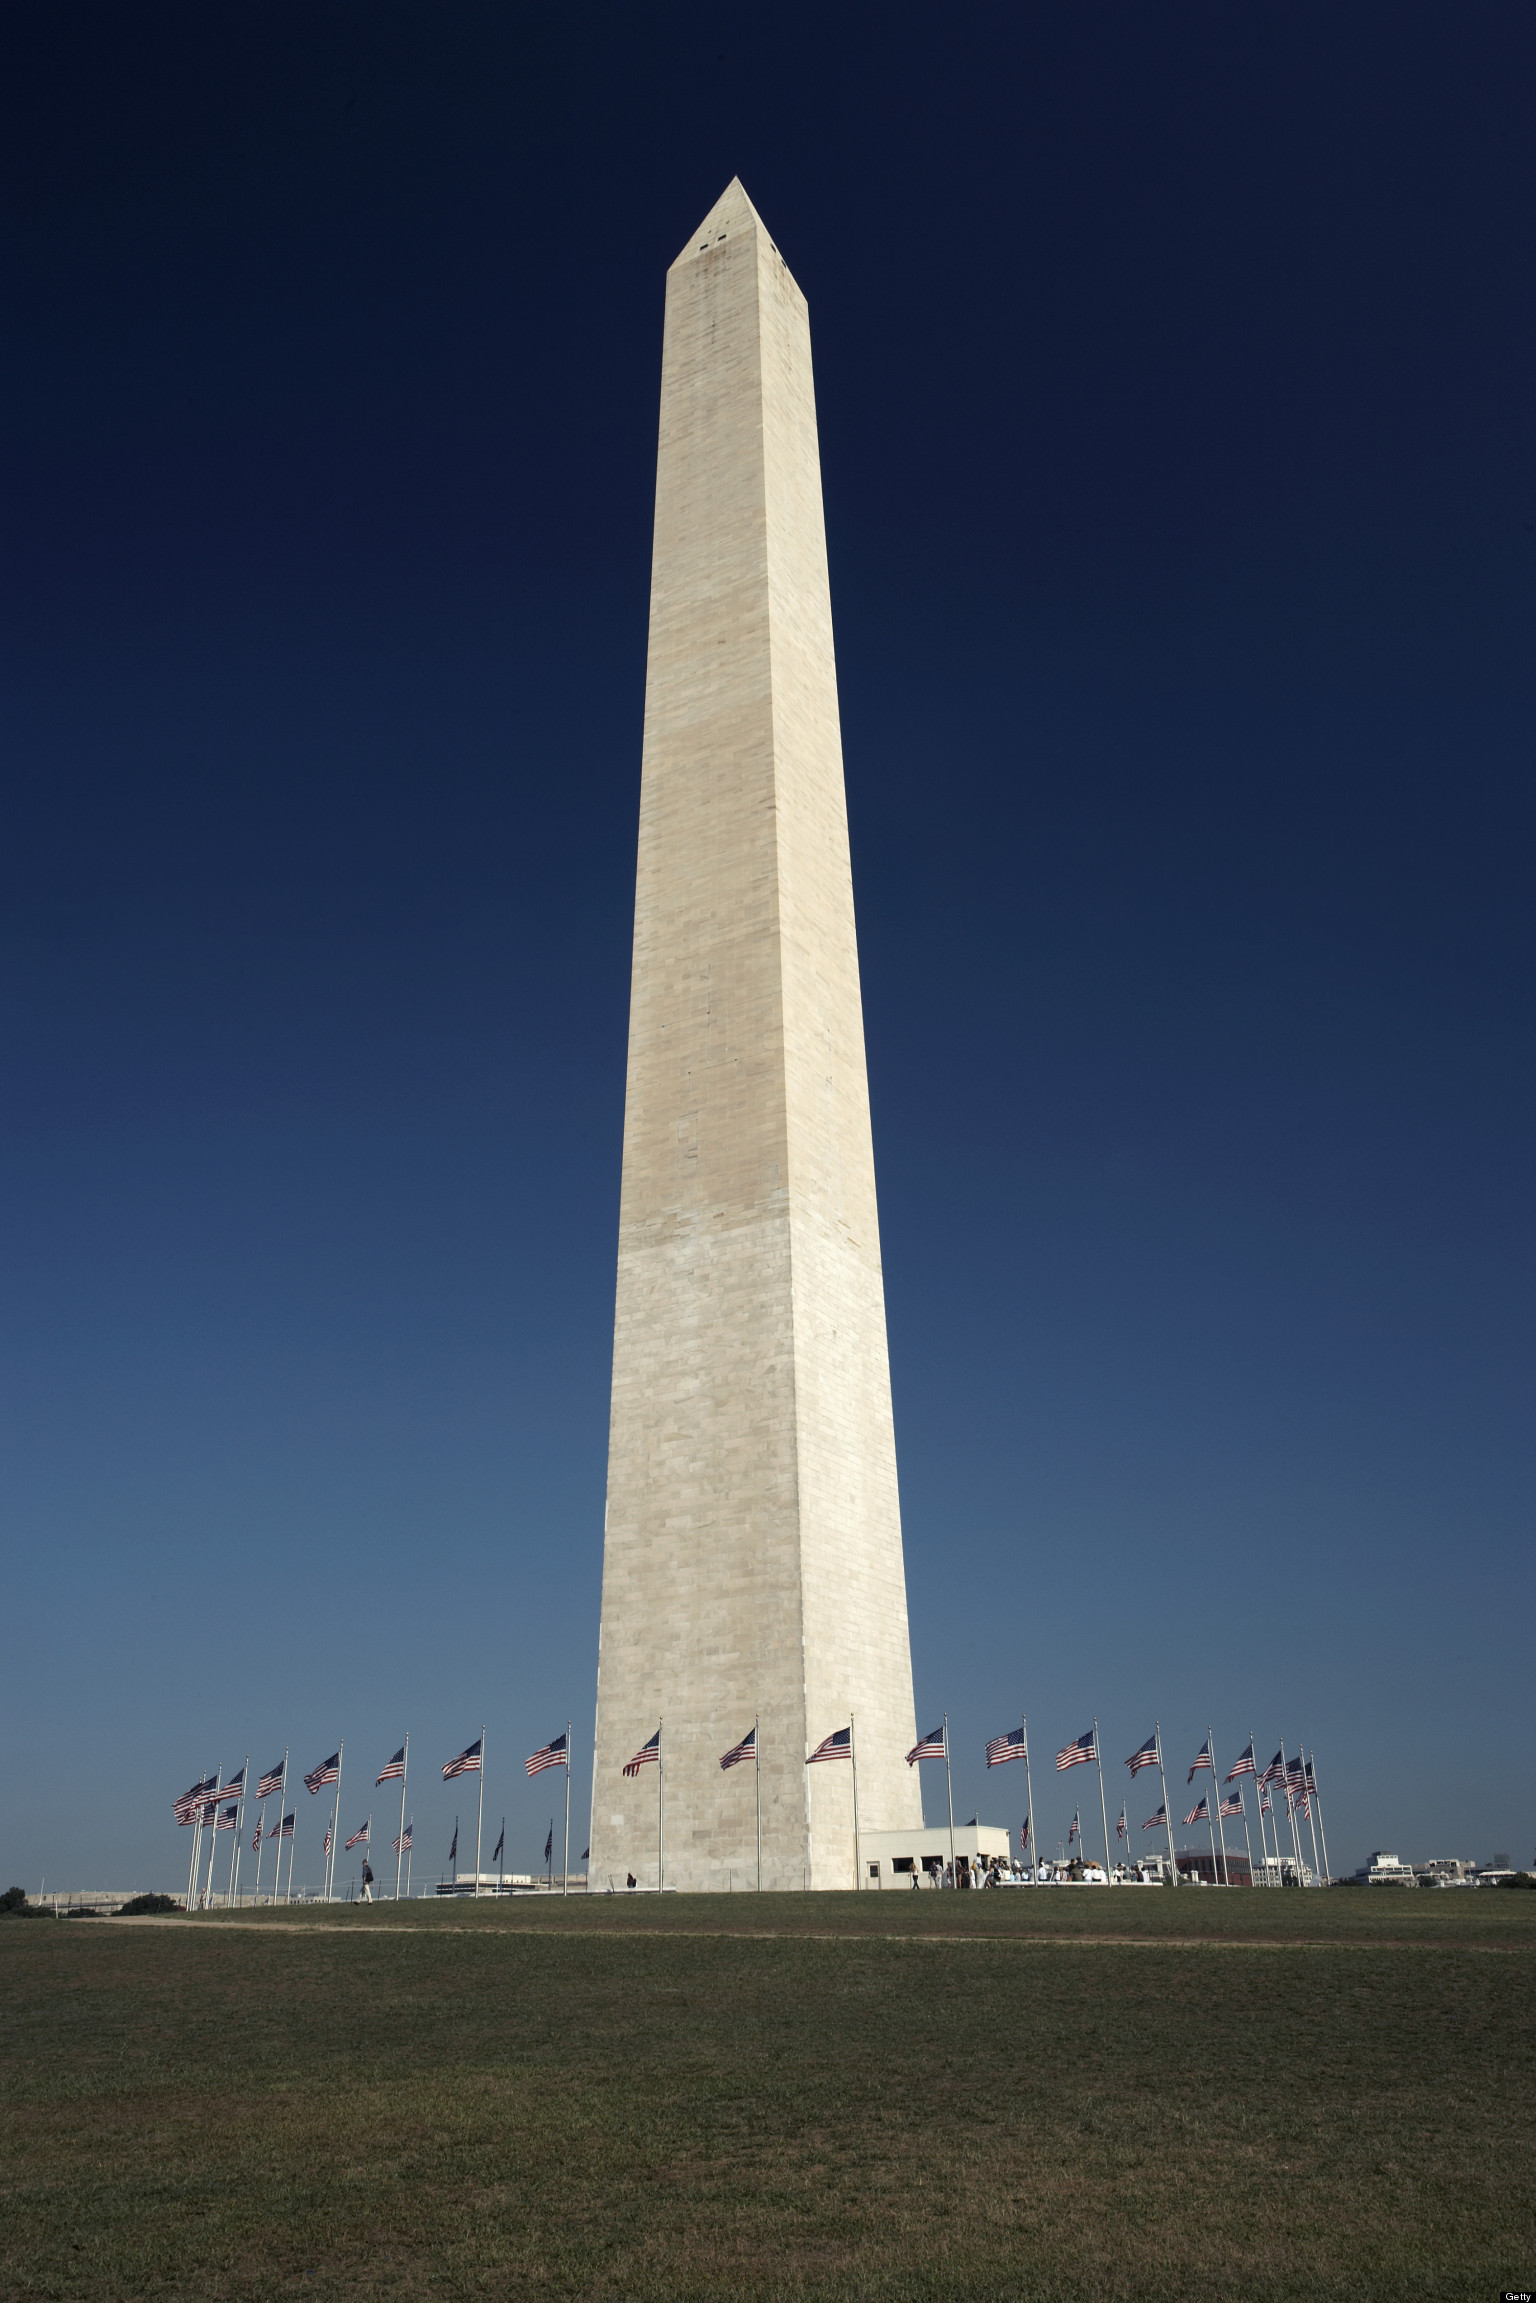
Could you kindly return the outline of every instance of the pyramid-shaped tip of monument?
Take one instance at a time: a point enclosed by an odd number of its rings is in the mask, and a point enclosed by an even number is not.
[[[734,177],[680,252],[677,261],[682,262],[716,245],[732,233],[752,229],[767,231],[739,179]]]

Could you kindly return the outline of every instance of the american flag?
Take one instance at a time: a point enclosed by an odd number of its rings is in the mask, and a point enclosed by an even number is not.
[[[196,1818],[205,1824],[211,1823],[216,1815],[220,1796],[220,1792],[217,1790],[207,1795],[199,1804]]]
[[[340,1756],[339,1751],[302,1778],[312,1796],[317,1795],[322,1787],[339,1782]]]
[[[1080,1809],[1074,1815],[1069,1831],[1068,1840],[1069,1845],[1079,1836],[1081,1828],[1080,1823]]]
[[[548,1833],[544,1853],[544,1859],[548,1865],[552,1858],[553,1824],[551,1820]]]
[[[1162,1827],[1166,1821],[1166,1807],[1161,1805],[1152,1818],[1146,1819],[1141,1828],[1144,1830]]]
[[[808,1757],[806,1764],[847,1759],[851,1758],[851,1728],[845,1726],[826,1737]]]
[[[530,1777],[547,1768],[569,1764],[566,1734],[562,1733],[548,1744],[529,1756],[525,1762],[526,1773]]]
[[[989,1768],[1019,1758],[1027,1758],[1027,1743],[1023,1725],[1004,1734],[993,1738],[986,1745],[986,1763]]]
[[[755,1763],[758,1757],[756,1742],[756,1724],[749,1733],[719,1759],[720,1769],[725,1770],[751,1759]]]
[[[657,1730],[653,1735],[624,1766],[622,1771],[625,1777],[637,1777],[643,1764],[660,1763],[662,1730],[659,1725]]]
[[[291,1810],[280,1822],[269,1830],[267,1836],[291,1839],[294,1835],[295,1815]]]
[[[330,1852],[332,1835],[330,1825],[327,1824],[323,1841],[323,1855],[328,1856]]]
[[[1195,1774],[1203,1770],[1208,1771],[1213,1769],[1208,1738],[1198,1753],[1189,1771],[1187,1782],[1192,1782]]]
[[[269,1771],[259,1779],[254,1797],[259,1801],[278,1794],[282,1789],[286,1762],[282,1763]]]
[[[458,1821],[456,1817],[454,1833],[448,1859],[449,1863],[456,1863],[457,1853],[457,1844],[459,1832]]]
[[[223,1797],[239,1800],[245,1797],[245,1765],[241,1770],[222,1787]]]
[[[1030,1816],[1026,1813],[1021,1830],[1021,1854],[1027,1851],[1029,1843],[1030,1827]]]
[[[1269,1792],[1262,1781],[1259,1790],[1259,1801],[1261,1813],[1266,1814],[1272,1814],[1273,1810]]]
[[[1310,1809],[1304,1762],[1299,1755],[1295,1760],[1288,1763],[1286,1770],[1286,1784],[1287,1796],[1293,1812],[1309,1818]]]
[[[344,1843],[344,1851],[349,1851],[360,1842],[366,1846],[370,1844],[370,1836],[371,1818]]]
[[[398,1852],[403,1853],[410,1851],[412,1841],[413,1823],[408,1823],[403,1831],[392,1843],[393,1848]]]
[[[1133,1777],[1141,1769],[1158,1764],[1159,1758],[1156,1731],[1129,1757],[1126,1763]]]
[[[1239,1790],[1222,1798],[1218,1810],[1218,1819],[1239,1818],[1243,1816],[1243,1805],[1241,1787]]]
[[[1261,1786],[1267,1786],[1275,1781],[1283,1778],[1285,1770],[1283,1751],[1278,1749],[1272,1760],[1259,1778]]]
[[[239,1812],[238,1802],[226,1808],[216,1816],[214,1829],[224,1831],[236,1831]]]
[[[217,1775],[211,1775],[192,1786],[173,1803],[173,1813],[178,1823],[189,1825],[195,1823],[205,1804],[206,1796],[217,1784]]]
[[[1189,1826],[1201,1820],[1210,1821],[1206,1796],[1202,1795],[1195,1808],[1190,1811],[1184,1819],[1185,1826]]]
[[[1127,1823],[1126,1810],[1123,1804],[1117,1824],[1117,1839],[1123,1839],[1127,1832]]]
[[[376,1778],[376,1787],[390,1780],[399,1780],[403,1778],[405,1770],[405,1746],[403,1745],[388,1762]]]
[[[455,1758],[443,1766],[442,1775],[444,1780],[452,1779],[470,1772],[479,1772],[482,1768],[482,1738],[473,1743]]]
[[[1074,1742],[1060,1750],[1056,1757],[1056,1769],[1061,1771],[1078,1764],[1091,1764],[1096,1762],[1098,1757],[1094,1731],[1090,1730]]]
[[[504,1842],[505,1828],[503,1819],[500,1835],[492,1852],[492,1864],[499,1864],[504,1850]]]
[[[1252,1741],[1229,1772],[1225,1780],[1229,1783],[1246,1774],[1256,1774],[1257,1770]]]
[[[252,1843],[253,1852],[259,1852],[263,1839],[263,1833],[261,1815],[258,1810],[258,1817]]]
[[[1306,1762],[1305,1773],[1305,1781],[1308,1792],[1315,1797],[1317,1789],[1313,1764],[1310,1759]]]
[[[906,1755],[906,1761],[909,1766],[927,1756],[947,1756],[943,1727],[937,1730],[931,1731],[918,1742]]]

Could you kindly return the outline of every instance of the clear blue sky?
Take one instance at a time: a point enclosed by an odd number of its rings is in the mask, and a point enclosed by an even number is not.
[[[0,1508],[7,1565],[0,1880],[174,1885],[187,1857],[168,1804],[205,1766],[316,1761],[347,1739],[346,1829],[409,1728],[421,1877],[438,1872],[465,1795],[438,1767],[487,1722],[490,1810],[523,1868],[538,1861],[554,1799],[520,1760],[572,1718],[585,1845],[663,271],[738,171],[811,301],[921,1728],[950,1710],[960,1812],[1018,1826],[1022,1769],[983,1779],[981,1741],[1027,1709],[1042,1754],[1100,1719],[1116,1767],[1161,1717],[1171,1759],[1303,1738],[1318,1751],[1332,1855],[1532,1852],[1531,769],[1536,711],[1534,19],[1529,8],[796,9],[715,30],[691,10],[296,8],[13,11],[4,32],[4,516]],[[1036,1771],[1042,1840],[1062,1834],[1084,1777]],[[320,1802],[301,1797],[300,1876],[316,1871]]]

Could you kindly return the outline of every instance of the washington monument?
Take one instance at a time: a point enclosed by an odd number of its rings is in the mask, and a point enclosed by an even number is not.
[[[916,1738],[881,1266],[807,304],[738,181],[732,183],[667,273],[612,1385],[590,1882],[658,1884],[658,1769],[624,1779],[623,1764],[662,1726],[666,1885],[685,1890],[753,1886],[760,1786],[764,1888],[852,1888],[856,1874],[850,1765],[806,1765],[808,1751],[853,1720],[860,1830],[919,1825],[921,1789],[903,1757]],[[759,1766],[718,1764],[757,1721]]]

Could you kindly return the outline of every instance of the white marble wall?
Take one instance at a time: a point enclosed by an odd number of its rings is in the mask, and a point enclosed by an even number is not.
[[[850,1886],[854,1876],[850,1768],[804,1766],[806,1749],[855,1713],[862,1827],[901,1827],[920,1820],[920,1786],[902,1758],[915,1734],[876,1205],[806,303],[739,185],[733,184],[668,273],[613,1375],[590,1879],[656,1879],[656,1770],[624,1780],[622,1764],[665,1717],[667,1882],[684,1889],[741,1886],[755,1876],[753,1769],[719,1770],[717,1757],[761,1717],[764,1886]]]

